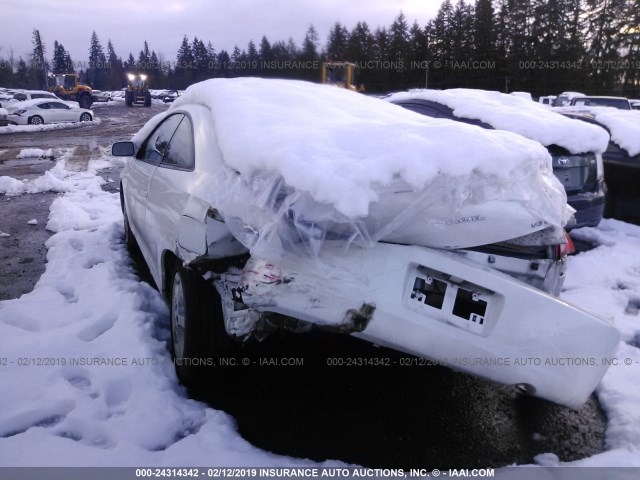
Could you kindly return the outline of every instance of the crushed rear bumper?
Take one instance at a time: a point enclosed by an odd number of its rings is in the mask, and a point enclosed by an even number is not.
[[[585,402],[605,373],[619,341],[619,334],[612,322],[584,311],[489,267],[480,265],[449,252],[427,248],[378,243],[373,249],[354,249],[347,255],[316,261],[284,258],[280,263],[251,258],[242,272],[238,289],[246,306],[253,311],[278,313],[316,324],[341,329],[368,341],[421,357],[429,358],[461,371],[506,385],[522,385],[533,395],[574,408]]]

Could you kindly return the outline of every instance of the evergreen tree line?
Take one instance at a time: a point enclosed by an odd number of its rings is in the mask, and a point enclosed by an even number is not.
[[[529,91],[537,95],[553,94],[566,90],[576,90],[594,94],[618,94],[633,98],[640,98],[640,0],[476,0],[472,2],[444,0],[435,18],[422,25],[415,21],[410,25],[405,15],[400,12],[391,25],[371,29],[366,22],[358,22],[351,30],[337,21],[332,27],[325,45],[321,45],[316,29],[311,25],[299,47],[292,38],[270,42],[265,35],[257,45],[251,40],[243,50],[236,46],[231,53],[215,49],[211,41],[183,36],[174,61],[150,49],[146,40],[137,56],[132,53],[125,59],[118,56],[110,39],[105,51],[95,31],[91,35],[88,64],[75,64],[61,42],[55,41],[50,62],[38,30],[33,31],[33,52],[28,59],[0,59],[0,85],[27,88],[42,88],[46,73],[78,72],[82,80],[99,90],[118,90],[126,84],[126,73],[132,70],[149,75],[152,88],[182,89],[195,82],[214,77],[255,76],[304,79],[319,82],[322,63],[329,60],[355,62],[358,66],[358,79],[371,93],[416,87],[443,88],[463,87],[510,91]]]

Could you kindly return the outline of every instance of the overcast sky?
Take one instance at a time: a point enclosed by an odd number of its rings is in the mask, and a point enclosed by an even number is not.
[[[230,54],[236,44],[243,50],[251,38],[257,45],[264,34],[272,42],[292,37],[299,47],[310,24],[315,25],[324,46],[330,27],[338,20],[350,29],[359,21],[366,21],[372,30],[376,27],[389,25],[402,9],[410,24],[416,19],[422,26],[435,15],[441,0],[235,0],[222,1],[218,0],[108,0],[102,1],[0,0],[0,57],[8,58],[12,50],[16,59],[20,56],[26,58],[32,50],[32,32],[35,27],[39,30],[46,47],[47,59],[51,59],[54,39],[63,44],[74,61],[87,61],[91,33],[94,29],[106,51],[107,39],[111,39],[118,55],[126,58],[131,51],[136,58],[146,38],[151,49],[164,56],[166,60],[174,60],[183,35],[187,35],[191,41],[194,36],[212,42],[217,52],[225,48]]]

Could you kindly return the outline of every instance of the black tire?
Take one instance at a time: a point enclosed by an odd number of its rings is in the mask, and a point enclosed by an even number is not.
[[[31,125],[40,125],[44,124],[44,122],[43,118],[37,115],[33,116],[28,119],[28,123]]]
[[[83,94],[85,95],[81,95],[78,99],[78,102],[81,108],[89,109],[90,108],[92,104],[92,100],[90,96],[87,94]]]
[[[150,107],[151,105],[151,98],[150,93],[147,93],[145,97],[144,104],[145,107]]]
[[[139,247],[132,231],[128,220],[128,216],[125,208],[123,207],[124,236],[125,244],[129,251],[133,253],[137,253],[139,251]]]
[[[133,103],[133,96],[132,92],[128,91],[126,92],[125,93],[125,103],[127,107],[131,107]]]
[[[92,118],[90,114],[85,112],[83,113],[82,113],[79,120],[82,122],[92,121]]]
[[[221,381],[225,368],[215,368],[219,363],[219,359],[228,357],[234,350],[234,343],[225,330],[220,296],[213,286],[209,285],[191,269],[183,267],[177,260],[170,276],[170,290],[169,294],[170,314],[171,350],[177,375],[183,385],[191,387],[201,384],[216,370],[216,382]]]

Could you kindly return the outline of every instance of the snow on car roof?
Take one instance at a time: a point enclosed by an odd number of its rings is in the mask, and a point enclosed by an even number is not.
[[[49,103],[53,101],[57,101],[61,103],[65,104],[73,108],[75,102],[64,101],[56,97],[55,99],[51,98],[42,98],[17,102],[10,105],[10,108],[14,110],[21,109],[26,109],[31,108],[43,103]]]
[[[52,93],[44,90],[17,90],[16,93],[33,94],[44,94],[56,96]]]
[[[612,141],[627,151],[630,156],[634,156],[640,154],[640,111],[636,110],[624,110],[611,107],[573,106],[571,107],[557,107],[553,109],[558,112],[577,113],[588,113],[592,115],[596,121],[604,125],[610,132]]]
[[[507,132],[488,130],[438,119],[431,119],[383,101],[335,87],[299,81],[242,78],[238,79],[213,79],[190,86],[172,105],[167,114],[189,103],[207,106],[213,114],[217,136],[225,163],[243,175],[250,176],[259,172],[278,172],[291,187],[310,193],[316,201],[332,205],[341,213],[350,218],[368,215],[369,205],[379,199],[376,187],[400,179],[416,189],[421,189],[442,174],[465,178],[475,173],[497,177],[506,182],[521,169],[537,165],[541,171],[551,171],[549,153],[537,143]],[[161,114],[134,137],[134,142],[140,142],[166,114]],[[562,190],[561,184],[552,187]]]
[[[537,103],[523,98],[494,91],[467,89],[433,90],[420,89],[393,94],[385,99],[392,102],[419,99],[433,101],[447,106],[453,110],[453,114],[458,117],[479,120],[497,129],[510,131],[536,141],[545,146],[557,145],[566,149],[572,153],[603,152],[607,147],[609,138],[605,131],[599,127],[562,116]]]

